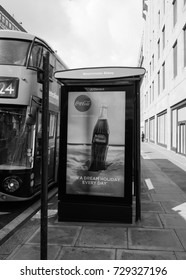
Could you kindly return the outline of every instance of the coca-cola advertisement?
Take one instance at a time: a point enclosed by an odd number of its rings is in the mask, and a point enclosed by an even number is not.
[[[83,92],[69,92],[68,107],[67,151],[67,172],[66,193],[70,194],[102,196],[119,197],[125,197],[124,178],[125,137],[125,117],[126,95],[124,91],[117,90],[115,91],[109,91],[104,88],[88,88]]]

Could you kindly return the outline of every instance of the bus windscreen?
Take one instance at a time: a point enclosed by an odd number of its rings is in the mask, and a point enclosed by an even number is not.
[[[26,41],[16,40],[4,39],[0,39],[0,65],[20,65],[24,66],[26,62],[26,59],[28,51],[30,44],[30,42]]]

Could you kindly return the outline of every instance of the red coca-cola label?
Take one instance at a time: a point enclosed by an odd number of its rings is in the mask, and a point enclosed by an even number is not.
[[[75,100],[74,105],[77,110],[81,112],[85,112],[86,111],[90,108],[91,104],[91,100],[88,96],[84,95],[82,95],[78,96]]]

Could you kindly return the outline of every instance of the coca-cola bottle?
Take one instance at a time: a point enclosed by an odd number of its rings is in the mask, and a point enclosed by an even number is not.
[[[109,136],[109,127],[107,119],[107,109],[108,109],[106,105],[103,105],[100,109],[100,114],[98,118],[98,119],[93,131],[92,141],[91,154],[91,161],[89,170],[92,171],[105,170],[106,168],[106,160],[108,148]]]

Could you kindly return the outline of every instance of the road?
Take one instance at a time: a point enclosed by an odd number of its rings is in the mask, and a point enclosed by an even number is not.
[[[22,202],[6,203],[1,203],[0,206],[0,244],[1,244],[10,237],[13,232],[22,225],[32,216],[38,211],[39,211],[41,206],[41,202],[39,197],[38,197],[34,199],[34,200]],[[56,205],[57,202],[55,196],[57,192],[57,188],[53,188],[53,189],[49,191],[48,195],[49,199],[48,205],[49,208],[53,208],[54,201]]]
[[[25,210],[33,204],[39,199],[37,198],[35,198],[35,199],[31,201],[21,202],[1,202],[0,205],[0,230],[14,219],[19,215]]]

